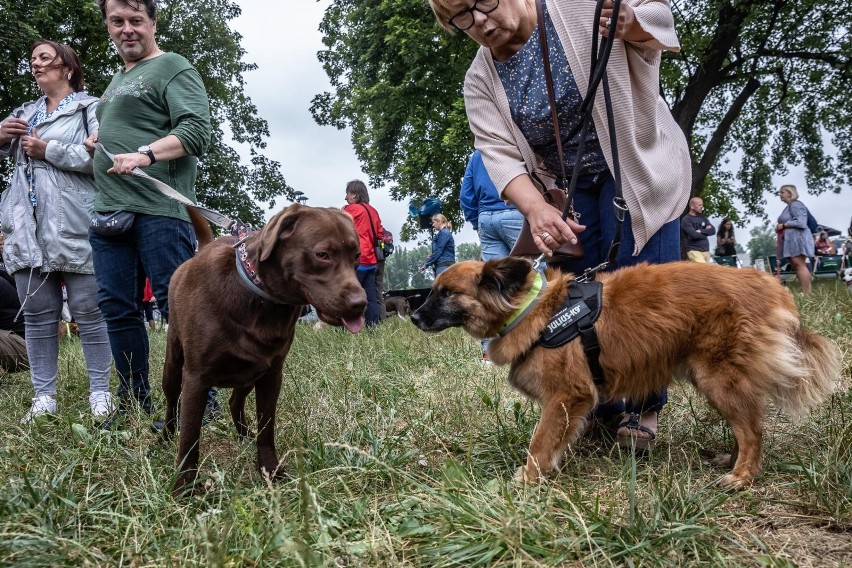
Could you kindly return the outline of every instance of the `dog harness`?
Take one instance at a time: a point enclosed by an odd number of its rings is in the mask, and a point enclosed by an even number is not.
[[[595,385],[600,387],[604,381],[604,373],[599,361],[600,347],[594,325],[600,315],[602,307],[602,283],[595,281],[585,282],[571,281],[568,286],[568,293],[561,307],[550,319],[533,347],[539,346],[550,349],[560,347],[580,336],[586,357]]]

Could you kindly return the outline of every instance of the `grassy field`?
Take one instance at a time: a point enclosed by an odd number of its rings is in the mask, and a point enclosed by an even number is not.
[[[201,475],[206,492],[180,502],[171,497],[176,445],[159,441],[149,430],[147,417],[136,415],[125,432],[99,432],[88,413],[85,367],[77,340],[63,341],[60,372],[60,415],[23,428],[19,423],[33,395],[27,373],[0,377],[0,413],[7,421],[0,434],[0,564],[19,566],[729,566],[852,566],[852,395],[841,391],[802,424],[773,412],[766,427],[764,472],[750,490],[727,494],[713,484],[725,471],[708,463],[712,455],[732,448],[732,435],[720,419],[689,386],[673,386],[653,454],[640,459],[609,444],[584,438],[569,451],[561,471],[541,486],[516,486],[510,478],[523,459],[539,410],[508,387],[505,369],[481,365],[478,343],[457,329],[427,337],[406,321],[393,318],[372,333],[353,334],[301,325],[287,364],[278,414],[277,445],[286,464],[287,479],[274,483],[261,478],[254,467],[255,445],[238,440],[227,417],[203,431]],[[852,298],[840,282],[819,282],[812,297],[799,300],[807,325],[833,339],[844,353],[843,389],[852,384]],[[152,334],[152,381],[158,395],[165,336]]]

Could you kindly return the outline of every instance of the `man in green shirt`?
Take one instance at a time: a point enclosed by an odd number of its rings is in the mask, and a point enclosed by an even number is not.
[[[195,202],[196,159],[206,151],[211,137],[209,103],[201,77],[188,61],[178,54],[161,52],[156,42],[156,0],[97,0],[112,40],[124,63],[101,98],[98,108],[99,130],[88,139],[90,147],[99,141],[114,159],[97,150],[94,160],[95,179],[99,192],[93,208],[100,214],[122,212],[123,221],[106,229],[93,227],[90,234],[101,309],[107,322],[112,353],[120,380],[117,413],[103,425],[111,428],[124,414],[133,399],[149,414],[153,414],[148,375],[149,338],[142,317],[142,297],[146,275],[150,278],[154,295],[164,319],[168,319],[168,283],[175,269],[194,254],[196,238],[184,206],[166,197],[149,181],[129,175],[137,166]]]

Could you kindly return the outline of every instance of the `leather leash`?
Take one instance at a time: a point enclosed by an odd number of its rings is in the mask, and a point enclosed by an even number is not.
[[[189,199],[175,190],[167,184],[149,175],[141,169],[137,167],[130,171],[132,175],[146,179],[150,182],[162,193],[171,199],[198,210],[201,215],[214,224],[225,229],[232,234],[236,235],[234,229],[238,221],[233,220],[221,213],[193,202]],[[114,161],[114,155],[105,149],[102,143],[98,142],[95,147],[103,152],[111,161]]]
[[[138,167],[131,171],[132,175],[143,178],[150,182],[162,193],[171,199],[187,206],[195,209],[207,220],[229,232],[236,239],[233,247],[235,251],[237,273],[240,282],[246,286],[251,292],[265,300],[278,304],[284,303],[264,290],[262,282],[256,271],[253,261],[248,257],[245,242],[253,231],[241,221],[232,219],[221,213],[193,202],[167,184],[151,176]],[[98,142],[95,147],[105,154],[110,160],[114,162],[114,155],[105,149],[102,143]]]

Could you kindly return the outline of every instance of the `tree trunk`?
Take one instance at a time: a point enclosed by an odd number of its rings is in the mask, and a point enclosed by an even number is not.
[[[743,24],[754,6],[760,3],[755,0],[745,0],[740,2],[735,1],[720,7],[716,31],[699,65],[686,88],[682,98],[672,107],[672,114],[688,140],[692,140],[694,127],[701,109],[712,90],[723,84],[730,73],[736,71],[736,67],[730,67],[730,54],[739,37]],[[731,126],[750,96],[756,91],[756,85],[752,90],[750,81],[737,98],[740,106],[733,112],[729,111],[714,133],[710,143],[698,161],[693,163],[691,196],[700,195],[704,182],[718,155],[723,141]]]

